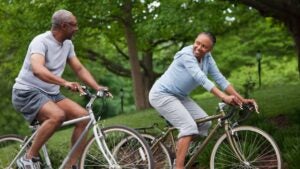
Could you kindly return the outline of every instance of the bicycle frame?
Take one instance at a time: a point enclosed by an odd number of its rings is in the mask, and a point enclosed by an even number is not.
[[[78,123],[79,122],[86,120],[90,120],[84,130],[79,137],[79,138],[72,147],[71,149],[66,156],[59,168],[59,169],[63,169],[63,168],[66,164],[75,150],[84,138],[85,136],[92,127],[93,129],[93,135],[95,138],[97,143],[100,150],[103,154],[105,158],[108,162],[110,166],[118,167],[119,166],[108,148],[104,139],[102,131],[97,122],[93,113],[92,107],[92,103],[96,100],[96,96],[93,95],[90,100],[86,107],[88,111],[88,115],[74,119],[70,120],[64,122],[61,126],[62,127]],[[11,167],[19,157],[21,154],[23,152],[33,139],[37,132],[37,130],[36,130],[39,126],[38,124],[37,126],[33,126],[34,133],[29,137],[29,139],[24,138],[26,140],[21,149],[14,159],[10,164],[8,168],[12,168]],[[50,159],[47,150],[46,145],[42,145],[42,150],[47,167],[52,168],[51,160]]]

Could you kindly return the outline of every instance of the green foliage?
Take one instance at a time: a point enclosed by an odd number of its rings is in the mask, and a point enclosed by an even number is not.
[[[270,18],[263,18],[253,9],[240,5],[233,5],[227,2],[215,1],[175,1],[171,3],[167,0],[159,1],[133,1],[134,32],[136,30],[140,59],[145,51],[153,51],[153,66],[154,72],[160,73],[164,72],[172,60],[176,51],[185,45],[191,44],[199,31],[211,31],[216,34],[218,39],[213,54],[221,70],[240,91],[244,90],[243,84],[251,77],[257,84],[256,62],[255,57],[257,50],[260,50],[263,56],[262,65],[262,82],[265,87],[294,81],[297,76],[296,63],[292,41],[283,25],[275,22]],[[1,113],[9,116],[0,120],[1,127],[6,124],[4,120],[17,118],[16,123],[21,125],[22,118],[19,114],[15,117],[15,112],[11,105],[11,88],[15,78],[21,66],[30,40],[36,35],[50,29],[51,14],[56,10],[63,8],[70,10],[76,15],[79,23],[79,30],[74,39],[76,52],[82,62],[92,73],[101,84],[109,86],[115,98],[108,103],[111,114],[102,116],[107,117],[121,114],[120,88],[124,90],[124,112],[128,113],[135,109],[132,93],[132,79],[118,76],[108,71],[99,59],[88,55],[86,51],[90,49],[102,55],[96,57],[103,57],[129,70],[130,66],[128,59],[119,53],[116,49],[116,44],[126,55],[127,51],[127,45],[125,41],[123,25],[119,21],[123,16],[121,6],[130,1],[120,0],[115,2],[90,0],[91,1],[51,0],[45,0],[25,1],[15,0],[13,1],[1,1],[0,18],[0,71],[2,79],[0,84],[1,90]],[[82,105],[85,105],[85,100],[68,91],[62,91],[65,95],[77,101]],[[193,93],[195,98],[206,97],[209,93],[200,88]],[[63,78],[78,80],[70,70],[66,70]],[[26,127],[18,127],[15,123],[11,130]]]
[[[286,152],[283,152],[283,156],[286,161],[286,163],[290,169],[296,169],[299,167],[300,163],[299,153],[300,151],[300,133],[298,132],[297,134],[293,133],[291,133],[290,137],[285,137],[284,142],[283,140],[283,145],[285,150],[290,150]],[[293,128],[292,131],[299,131],[300,129],[298,125],[297,127]]]
[[[10,61],[1,64],[0,73],[1,81],[0,85],[1,93],[1,97],[0,105],[1,109],[0,114],[1,115],[0,122],[0,127],[1,129],[0,134],[9,133],[13,133],[15,132],[24,134],[27,131],[28,127],[24,124],[24,120],[20,113],[16,113],[16,112],[12,106],[11,101],[11,96],[12,86],[14,82],[14,79],[17,73],[19,73],[15,69],[15,64],[11,64],[11,62],[16,62],[12,60],[8,60]]]
[[[256,22],[249,22],[238,29],[236,29],[220,37],[214,49],[213,54],[220,68],[225,75],[229,76],[232,70],[244,66],[256,66],[256,56],[258,51],[260,51],[263,57],[266,57],[275,62],[278,58],[287,57],[291,58],[295,56],[294,46],[291,38],[288,34],[286,29],[280,24],[275,23],[269,18],[260,18],[256,16]]]
[[[261,74],[262,87],[266,87],[274,85],[279,85],[287,83],[295,83],[298,81],[297,76],[297,63],[296,58],[291,59],[291,58],[284,57],[280,58],[276,58],[276,62],[273,58],[269,57],[265,57],[262,61]],[[242,66],[232,71],[229,81],[240,91],[244,91],[245,90],[244,85],[249,79],[255,83],[255,88],[259,88],[257,65],[252,65],[254,66]]]

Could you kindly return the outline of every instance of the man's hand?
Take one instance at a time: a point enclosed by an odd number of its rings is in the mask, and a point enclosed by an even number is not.
[[[64,83],[64,87],[65,87],[70,90],[74,92],[84,93],[83,89],[82,89],[80,84],[77,82],[66,82]]]
[[[98,91],[104,91],[104,93],[106,96],[107,97],[113,98],[113,95],[109,92],[109,88],[105,86],[99,86]]]

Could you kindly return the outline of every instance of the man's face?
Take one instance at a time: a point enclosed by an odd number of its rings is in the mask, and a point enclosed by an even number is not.
[[[70,21],[62,23],[64,24],[65,32],[66,39],[72,39],[73,36],[78,29],[77,21],[75,16],[72,16],[70,20]]]
[[[193,45],[193,52],[196,57],[200,59],[201,58],[208,52],[211,51],[212,47],[213,47],[213,43],[209,37],[205,34],[200,34],[196,39]]]

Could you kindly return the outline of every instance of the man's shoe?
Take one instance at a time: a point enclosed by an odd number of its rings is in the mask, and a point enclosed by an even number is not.
[[[36,159],[26,159],[25,156],[20,157],[17,161],[17,165],[19,169],[40,169],[40,163],[38,158]]]

